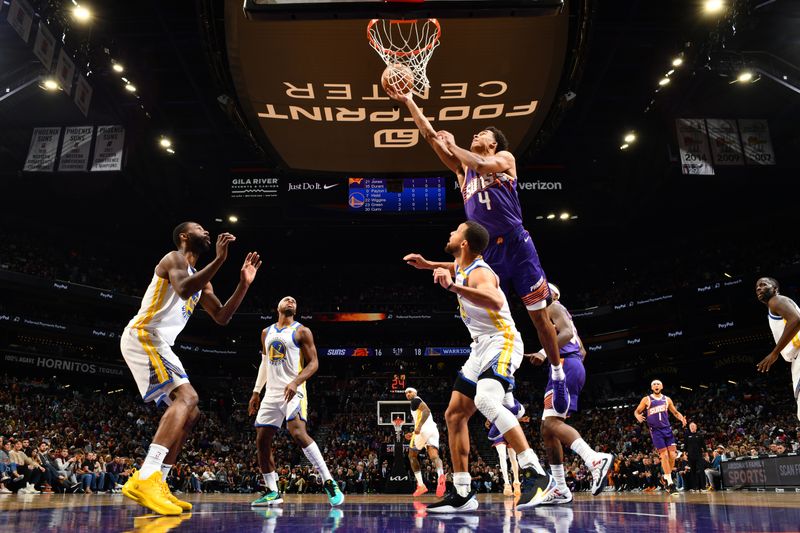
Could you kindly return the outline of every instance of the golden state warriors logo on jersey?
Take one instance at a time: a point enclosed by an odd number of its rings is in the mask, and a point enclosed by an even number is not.
[[[281,364],[286,357],[287,353],[287,348],[285,344],[281,339],[275,339],[270,342],[267,351],[268,358],[271,364],[278,365],[276,364]]]
[[[184,319],[188,320],[192,315],[197,303],[201,296],[201,291],[199,291],[186,300],[181,308],[181,312]]]

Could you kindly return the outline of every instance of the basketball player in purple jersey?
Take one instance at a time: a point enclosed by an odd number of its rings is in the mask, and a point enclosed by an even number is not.
[[[500,278],[501,290],[508,295],[512,287],[521,298],[537,331],[538,338],[550,363],[554,394],[553,399],[554,407],[560,412],[567,412],[569,399],[564,372],[560,361],[555,329],[548,315],[547,307],[551,300],[547,282],[536,249],[528,232],[523,226],[522,214],[517,191],[517,176],[515,158],[508,150],[508,141],[498,128],[487,127],[474,135],[468,151],[456,145],[453,135],[443,130],[437,133],[413,99],[413,93],[399,94],[390,87],[387,92],[393,99],[405,103],[417,127],[443,163],[455,173],[460,187],[468,219],[479,223],[489,231],[490,243],[482,256]],[[403,259],[416,268],[433,269],[450,264],[430,262],[417,254],[410,254]]]
[[[651,381],[651,389],[653,393],[645,397],[641,400],[634,413],[635,418],[640,422],[647,420],[654,446],[658,452],[661,460],[661,465],[664,472],[663,476],[667,484],[669,493],[673,495],[678,494],[673,482],[671,474],[674,468],[674,463],[677,455],[674,437],[669,420],[669,411],[686,427],[687,423],[686,418],[677,410],[669,397],[662,395],[663,385],[658,379]],[[647,412],[646,416],[641,413]]]
[[[569,406],[565,412],[557,412],[553,406],[552,380],[546,385],[544,399],[544,410],[542,416],[542,437],[553,477],[556,481],[557,487],[541,505],[559,505],[572,502],[573,496],[566,482],[563,464],[563,445],[568,446],[581,457],[592,475],[592,494],[597,495],[602,492],[607,482],[608,470],[613,467],[614,455],[606,453],[598,453],[587,443],[575,429],[566,423],[566,418],[578,411],[578,399],[585,382],[585,371],[583,363],[586,353],[568,310],[560,302],[560,289],[551,283],[549,287],[553,302],[549,309],[549,314],[557,330],[557,338],[566,378],[567,389],[569,394]],[[545,354],[541,351],[533,354],[532,361],[535,366],[545,360]]]

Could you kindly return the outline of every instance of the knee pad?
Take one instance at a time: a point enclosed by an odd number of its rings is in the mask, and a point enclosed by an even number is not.
[[[496,426],[500,433],[504,434],[519,424],[515,416],[507,409],[503,405],[503,400],[505,393],[501,384],[495,380],[491,379],[482,379],[477,382],[475,401],[476,408],[489,420]]]

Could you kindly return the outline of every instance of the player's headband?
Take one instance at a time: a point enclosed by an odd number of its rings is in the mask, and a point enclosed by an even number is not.
[[[406,393],[410,392],[417,393],[417,391],[416,389],[412,387],[407,387],[404,392]]]
[[[663,383],[659,380],[656,379],[651,382],[651,387],[655,385],[655,384],[659,384],[663,386]]]

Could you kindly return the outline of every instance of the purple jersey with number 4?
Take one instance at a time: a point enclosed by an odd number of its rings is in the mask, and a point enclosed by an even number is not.
[[[520,204],[516,188],[517,182],[516,178],[503,172],[480,175],[475,170],[467,168],[462,192],[467,218],[483,225],[488,231],[492,240],[499,236],[505,235],[523,224]]]

